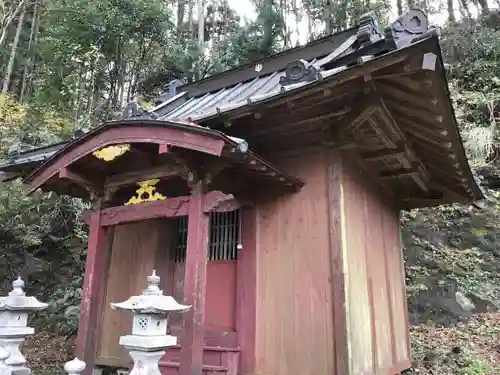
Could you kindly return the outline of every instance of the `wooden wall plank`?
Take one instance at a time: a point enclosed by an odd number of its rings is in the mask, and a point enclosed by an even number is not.
[[[139,222],[120,225],[115,227],[105,295],[103,304],[101,326],[99,330],[98,354],[97,363],[102,364],[110,364],[126,366],[131,362],[128,352],[119,345],[119,336],[130,333],[132,326],[132,316],[111,309],[110,303],[123,301],[134,295],[140,294],[147,284],[147,276],[151,274],[153,269],[157,269],[157,273],[162,279],[162,285],[168,278],[166,272],[165,258],[158,256],[156,251],[168,251],[169,242],[165,237],[165,232],[168,232],[168,225],[161,218]]]
[[[330,281],[330,251],[329,224],[327,196],[327,177],[326,156],[323,151],[309,155],[274,161],[289,173],[302,179],[306,182],[305,186],[297,193],[258,202],[257,207],[257,297],[256,373],[279,375],[317,375],[334,373],[333,331],[332,322],[332,290]]]
[[[241,242],[242,248],[238,251],[237,268],[237,309],[236,307],[237,343],[241,350],[239,364],[239,372],[242,374],[252,374],[255,372],[256,356],[256,328],[257,276],[256,211],[253,207],[244,207],[241,211]]]
[[[395,346],[396,363],[402,362],[410,359],[409,347],[408,322],[408,317],[405,287],[403,260],[402,258],[399,223],[399,215],[394,212],[390,212],[386,211],[383,220],[387,254],[388,258],[387,263],[391,285],[390,299],[393,313],[394,337],[393,345]]]
[[[332,309],[332,319],[327,319],[327,324],[328,330],[334,333],[333,347],[327,350],[335,352],[334,361],[334,370],[336,374],[348,374],[347,341],[347,337],[345,313],[345,285],[344,264],[342,256],[343,243],[345,242],[342,219],[342,187],[343,169],[342,156],[338,150],[331,149],[326,152],[326,157],[328,184],[329,230],[330,244],[330,258],[326,261],[330,263],[331,273],[332,294],[326,297],[331,299]]]
[[[404,280],[404,268],[401,250],[399,212],[373,188],[373,184],[360,173],[358,168],[345,159],[344,163],[343,200],[345,210],[344,224],[347,238],[344,250],[344,263],[346,267],[346,293],[347,297],[346,316],[348,331],[350,367],[349,374],[364,373],[387,374],[397,368],[400,372],[410,360],[409,337],[407,319],[407,309]],[[368,326],[367,321],[371,322],[369,331]]]
[[[346,239],[343,245],[343,254],[345,278],[346,304],[346,318],[348,345],[349,371],[353,374],[358,374],[372,371],[373,367],[372,327],[371,309],[368,288],[367,262],[365,249],[366,245],[366,229],[368,224],[365,220],[364,208],[366,197],[366,193],[358,178],[359,173],[349,164],[345,163],[342,185],[343,215]]]

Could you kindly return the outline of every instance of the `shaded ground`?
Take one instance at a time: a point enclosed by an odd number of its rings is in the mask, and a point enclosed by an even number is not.
[[[448,327],[430,326],[421,325],[412,327],[411,332],[414,362],[415,371],[408,371],[409,374],[416,373],[424,375],[500,375],[500,313],[491,314],[478,314],[463,322]]]
[[[58,336],[52,333],[42,332],[28,338],[23,347],[23,352],[25,354],[28,364],[34,375],[53,375],[66,374],[63,369],[64,363],[73,359],[73,339],[69,339],[65,337]]]

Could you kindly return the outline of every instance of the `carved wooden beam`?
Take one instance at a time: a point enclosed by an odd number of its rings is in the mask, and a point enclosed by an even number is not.
[[[181,196],[179,197],[174,197],[163,200],[147,202],[136,204],[111,207],[100,210],[101,218],[101,226],[106,226],[117,225],[121,223],[139,221],[148,219],[165,217],[170,218],[184,216],[188,216],[188,204],[190,200],[190,196]],[[235,210],[240,208],[241,204],[237,201],[233,195],[224,193],[220,191],[211,191],[205,194],[203,202],[203,212],[207,213],[214,212],[226,212]],[[87,223],[93,211],[89,210],[84,212],[79,219]]]
[[[179,165],[167,165],[169,164],[150,168],[146,171],[144,170],[134,171],[113,175],[107,178],[104,185],[105,189],[110,189],[124,186],[134,184],[138,182],[153,179],[164,179],[177,176],[187,179],[189,171],[186,167]]]

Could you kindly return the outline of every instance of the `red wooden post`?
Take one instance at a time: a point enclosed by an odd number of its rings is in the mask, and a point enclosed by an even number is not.
[[[95,331],[98,325],[98,311],[101,300],[101,296],[102,284],[105,278],[108,240],[108,230],[100,225],[100,211],[90,213],[89,221],[90,229],[84,279],[83,294],[80,306],[80,316],[76,344],[76,351],[75,355],[86,362],[86,368],[82,374],[87,375],[92,374],[96,353],[96,336]]]
[[[186,254],[184,288],[184,304],[192,306],[185,316],[183,322],[183,328],[181,344],[181,352],[180,375],[202,375],[202,367],[204,339],[204,326],[207,260],[209,227],[209,215],[205,213],[203,204],[204,196],[201,182],[199,182],[193,191],[189,203],[187,249]]]

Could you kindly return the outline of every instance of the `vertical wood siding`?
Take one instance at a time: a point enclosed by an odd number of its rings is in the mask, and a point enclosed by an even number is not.
[[[356,181],[356,176],[350,170],[347,164],[343,167],[344,174],[341,188],[343,217],[342,224],[345,235],[342,250],[344,266],[346,302],[345,308],[348,346],[348,361],[351,374],[361,374],[367,372],[373,368],[372,319],[370,305],[370,297],[368,285],[369,281],[369,275],[367,271],[367,251],[377,251],[378,244],[368,243],[366,234],[368,226],[365,216],[365,209],[367,198],[363,185]]]
[[[168,289],[173,287],[167,284],[166,276],[171,273],[168,254],[171,241],[167,238],[170,234],[168,221],[158,219],[120,225],[115,227],[104,297],[102,308],[102,316],[97,349],[97,364],[126,365],[130,362],[130,358],[126,350],[118,344],[120,336],[131,332],[132,324],[132,315],[110,309],[110,303],[123,301],[134,295],[139,295],[146,286],[146,279],[154,268],[162,279],[162,287]]]
[[[392,375],[401,371],[401,367],[410,360],[409,351],[407,313],[400,235],[399,212],[391,207],[390,202],[379,195],[369,180],[365,180],[359,172],[359,168],[344,160],[342,185],[343,227],[345,238],[343,249],[346,301],[346,319],[350,374],[363,374]]]
[[[327,186],[327,174],[325,154],[322,152],[275,162],[288,172],[303,179],[306,183],[300,192],[276,198],[269,198],[268,202],[260,202],[257,207],[257,308],[256,349],[257,355],[256,374],[289,375],[332,375],[334,366],[332,299],[332,290],[330,282],[330,267]]]

